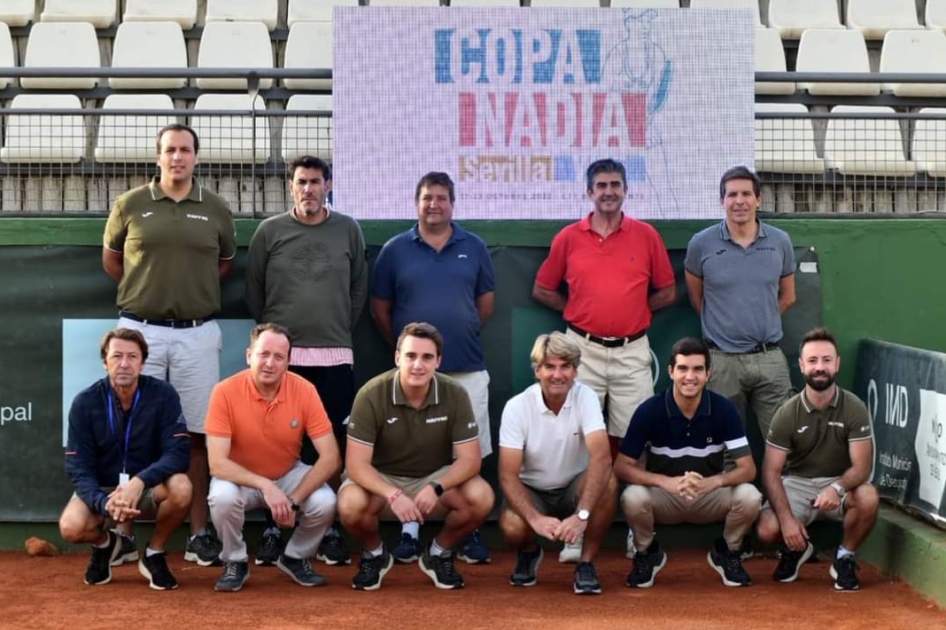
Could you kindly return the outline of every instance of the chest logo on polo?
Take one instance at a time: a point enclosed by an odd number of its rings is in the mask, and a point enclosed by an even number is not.
[[[141,218],[147,218],[153,215],[154,213],[151,211],[141,214]]]
[[[827,422],[828,426],[832,426],[842,428],[845,426],[842,422],[832,421]]]
[[[477,425],[475,421],[474,422],[470,422],[467,424],[467,428],[472,429],[477,427]]]
[[[399,418],[397,417],[391,417],[385,420],[387,424],[392,424],[396,422]]]
[[[433,424],[445,422],[448,420],[448,416],[440,416],[436,417],[431,417],[426,420],[426,424]]]
[[[801,434],[805,432],[809,427],[807,426],[803,426],[797,430],[797,433]]]
[[[300,425],[299,419],[295,419],[295,418],[290,421],[290,427],[293,429],[297,429]]]
[[[465,254],[458,254],[458,259],[465,259],[469,257]]]
[[[187,214],[185,215],[188,219],[192,219],[199,220],[206,222],[209,222],[209,218],[205,216],[201,215],[191,214]]]

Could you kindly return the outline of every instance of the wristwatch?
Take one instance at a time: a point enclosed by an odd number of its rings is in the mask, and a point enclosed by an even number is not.
[[[847,491],[839,482],[834,482],[829,485],[837,492],[839,497],[843,499],[845,496]]]
[[[579,520],[584,522],[589,520],[590,516],[590,511],[586,509],[579,509],[576,514]]]
[[[443,487],[438,481],[434,480],[428,483],[432,486],[437,497],[441,497],[445,491]]]

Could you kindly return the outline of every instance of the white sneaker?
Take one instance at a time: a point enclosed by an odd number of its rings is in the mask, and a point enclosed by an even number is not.
[[[629,527],[626,539],[626,557],[629,559],[633,559],[635,555],[636,551],[634,540],[634,536],[633,532]]]
[[[559,555],[559,562],[562,563],[572,563],[570,564],[578,563],[581,557],[582,549],[582,540],[581,538],[574,544],[565,543]]]

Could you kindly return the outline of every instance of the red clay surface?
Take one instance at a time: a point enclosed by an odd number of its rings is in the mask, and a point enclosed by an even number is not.
[[[183,561],[181,552],[172,553],[170,564],[182,587],[174,592],[150,590],[134,564],[117,567],[110,584],[90,587],[81,583],[88,557],[77,553],[56,558],[30,558],[24,553],[0,553],[0,628],[14,630],[33,628],[71,629],[94,628],[201,630],[205,628],[304,630],[342,628],[432,629],[601,629],[634,628],[642,630],[787,629],[851,630],[869,628],[888,630],[946,629],[946,611],[925,600],[904,583],[889,580],[867,565],[861,568],[861,592],[836,593],[825,562],[805,566],[797,583],[780,585],[771,581],[774,559],[751,559],[745,564],[756,584],[740,589],[724,587],[699,550],[669,550],[669,560],[652,589],[632,590],[622,585],[631,563],[610,549],[596,565],[605,592],[600,596],[580,597],[571,593],[572,566],[557,564],[557,553],[548,552],[539,572],[539,583],[531,588],[513,588],[507,582],[515,561],[512,552],[495,552],[492,566],[457,565],[468,585],[461,591],[438,591],[416,565],[395,565],[378,592],[355,592],[350,586],[355,567],[317,567],[329,580],[328,586],[308,589],[294,584],[275,567],[251,567],[251,578],[240,593],[213,593],[220,568],[202,568]]]

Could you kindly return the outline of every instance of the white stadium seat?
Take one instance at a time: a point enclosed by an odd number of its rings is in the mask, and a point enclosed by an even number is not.
[[[334,6],[359,6],[358,0],[289,0],[288,9],[287,26],[291,29],[296,22],[315,21],[333,21]]]
[[[117,3],[113,0],[45,0],[44,9],[41,15],[41,22],[88,22],[97,28],[108,28],[117,21]]]
[[[824,172],[824,160],[817,157],[812,121],[804,118],[787,118],[783,119],[769,118],[762,119],[756,118],[755,123],[755,169],[761,172],[818,174]],[[755,108],[756,113],[809,113],[803,104],[768,104],[756,103]]]
[[[731,9],[738,8],[748,8],[753,14],[755,23],[758,27],[762,25],[758,0],[690,0],[690,9],[721,8]]]
[[[770,27],[777,30],[783,39],[799,39],[803,31],[809,28],[844,28],[840,21],[840,16],[837,4],[829,0],[769,0],[768,15],[768,23]]]
[[[0,21],[12,27],[20,27],[25,26],[35,19],[35,11],[36,5],[35,0],[3,0],[0,4]]]
[[[158,130],[175,121],[175,116],[116,114],[110,115],[104,114],[100,116],[97,140],[94,155],[97,162],[153,162],[156,156],[155,135]],[[100,111],[105,112],[111,110],[173,110],[174,106],[170,96],[163,94],[111,94],[105,100]]]
[[[101,66],[100,49],[93,24],[86,22],[69,23],[65,22],[39,22],[31,27],[23,65],[26,68],[43,68],[54,67],[77,68],[97,68]],[[21,87],[29,89],[91,89],[98,83],[98,78],[31,78],[21,78]]]
[[[198,54],[198,68],[273,69],[273,52],[270,36],[265,25],[261,22],[211,22],[204,27]],[[246,78],[209,78],[205,77],[196,79],[197,88],[206,89],[246,89]],[[266,89],[272,85],[272,79],[260,79],[260,87]]]
[[[899,121],[892,119],[870,119],[859,117],[843,119],[829,119],[824,150],[824,156],[827,166],[847,175],[866,175],[896,177],[905,177],[915,174],[916,164],[905,159]],[[860,115],[874,113],[894,114],[894,108],[877,106],[834,106],[832,114]]]
[[[808,29],[803,34],[799,44],[796,62],[796,72],[821,72],[870,73],[870,67],[866,43],[863,36],[859,31],[839,29]],[[880,83],[831,83],[799,83],[797,87],[814,95],[857,95],[874,96],[880,93]]]
[[[679,0],[611,0],[611,8],[680,8]]]
[[[932,29],[946,30],[946,0],[926,0],[925,15],[925,24],[927,28]]]
[[[917,170],[925,172],[934,177],[946,177],[946,118],[938,120],[917,120],[912,142],[911,156],[917,166]],[[917,114],[934,114],[946,116],[946,108],[921,108]]]
[[[325,68],[332,68],[333,62],[333,52],[332,43],[333,31],[331,22],[297,22],[290,29],[286,44],[284,65],[284,69]],[[301,89],[331,89],[332,79],[285,78],[283,82],[285,87],[292,90]]]
[[[113,45],[112,60],[112,68],[187,68],[187,55],[186,46],[181,25],[176,22],[123,22],[118,27]],[[113,77],[108,80],[112,89],[177,89],[186,86],[186,78],[119,78]]]
[[[278,0],[207,0],[207,7],[205,21],[208,25],[213,22],[237,22],[241,21],[260,22],[264,23],[269,31],[275,30],[277,24],[278,8]]]
[[[865,39],[883,39],[887,31],[897,29],[919,29],[923,27],[918,23],[915,0],[847,0],[847,8],[846,23],[849,29],[854,29],[863,33]]]
[[[53,110],[82,109],[78,96],[63,94],[21,94],[15,96],[9,108],[5,128],[5,141],[0,153],[0,162],[9,163],[75,163],[81,161],[85,147],[85,130],[82,115],[43,114],[13,114],[17,109],[49,109]]]
[[[919,73],[946,74],[946,33],[938,30],[891,30],[885,35],[880,62],[880,72],[897,73]],[[946,83],[893,83],[883,85],[884,90],[893,92],[896,96],[911,97],[946,97]]]
[[[179,23],[183,29],[192,29],[196,23],[198,10],[197,0],[126,0],[125,11],[122,22],[141,21],[173,21]]]
[[[286,161],[308,154],[330,161],[332,157],[333,147],[333,121],[331,117],[309,116],[287,116],[283,122],[282,135],[282,158]],[[316,111],[332,111],[332,95],[302,95],[298,94],[290,97],[286,105],[286,112],[296,112],[301,110]]]
[[[755,49],[755,72],[786,72],[786,63],[785,52],[778,32],[770,28],[756,28]],[[794,82],[755,82],[755,94],[780,94],[784,95],[793,94],[796,88]]]
[[[6,23],[0,21],[0,67],[15,67],[15,50],[9,27]],[[0,89],[8,87],[11,83],[12,79],[8,77],[0,77]]]
[[[266,111],[266,104],[258,95],[253,103],[249,94],[202,94],[197,98],[194,108],[195,113],[201,110],[240,110],[232,116],[214,115],[195,115],[191,117],[191,126],[201,140],[200,161],[207,163],[252,163],[254,159],[254,131],[253,118],[249,113],[251,109]],[[258,116],[255,125],[256,162],[264,162],[269,158],[270,148],[269,118],[262,116]]]

